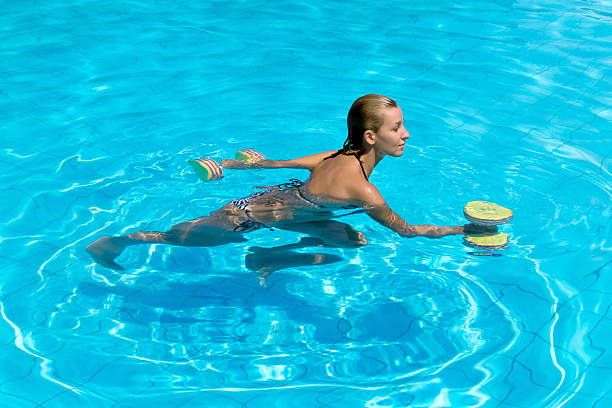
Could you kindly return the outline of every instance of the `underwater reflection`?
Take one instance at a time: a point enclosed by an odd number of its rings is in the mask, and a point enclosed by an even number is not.
[[[249,248],[250,253],[246,255],[245,260],[246,267],[258,275],[260,285],[264,286],[268,277],[274,272],[282,269],[294,267],[314,265],[321,265],[335,263],[344,259],[340,256],[324,253],[304,253],[296,252],[295,250],[311,247],[326,247],[325,243],[321,239],[312,237],[303,237],[296,243],[267,248],[254,246]]]

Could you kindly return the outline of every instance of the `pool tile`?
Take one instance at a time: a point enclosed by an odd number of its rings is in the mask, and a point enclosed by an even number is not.
[[[329,401],[336,401],[330,406],[341,407],[348,407],[352,404],[360,405],[365,403],[363,393],[358,390],[351,390],[344,387],[314,387],[300,387],[285,389],[271,389],[262,392],[248,393],[251,395],[239,396],[240,400],[245,401],[247,407],[251,407],[266,406],[274,404],[281,406],[329,407]],[[330,391],[335,392],[330,397]]]
[[[608,391],[603,397],[597,399],[597,401],[593,404],[593,408],[597,408],[608,407],[612,402],[612,392]]]
[[[0,401],[2,404],[3,408],[33,408],[39,406],[38,402],[32,400],[24,396],[11,394],[3,391],[0,385]]]
[[[590,396],[595,396],[597,399],[606,397],[606,395],[612,388],[612,368],[603,368],[592,366],[586,368],[583,374],[584,378],[582,385],[580,385],[578,380],[576,386],[580,386],[580,389],[576,392]],[[608,402],[612,404],[612,397],[608,398]]]
[[[2,318],[0,316],[0,351],[5,347],[12,347],[14,341],[16,337],[15,329]],[[5,307],[7,306],[2,305]]]
[[[46,408],[62,408],[73,407],[92,408],[107,407],[116,403],[112,395],[102,395],[98,393],[93,393],[85,387],[75,387],[75,389],[62,391],[45,401],[41,401],[42,406]]]
[[[33,356],[31,356],[11,344],[8,346],[1,346],[0,349],[4,358],[3,369],[0,373],[0,390],[9,391],[4,385],[11,382],[17,382],[27,378],[38,369],[38,365],[40,360]]]
[[[600,358],[602,352],[600,347],[593,345],[589,338],[589,334],[599,323],[603,318],[596,314],[576,311],[571,309],[564,308],[559,310],[555,318],[549,326],[544,327],[538,332],[539,336],[547,342],[550,342],[551,335],[550,330],[554,330],[554,335],[553,340],[555,345],[569,352],[573,355],[573,359],[580,361],[586,365],[592,364],[595,360]],[[552,324],[555,319],[554,326]]]
[[[539,386],[550,390],[557,389],[566,390],[570,385],[571,379],[578,373],[585,368],[585,365],[567,352],[557,347],[551,350],[550,345],[537,335],[533,342],[518,355],[515,358],[517,362],[521,363],[530,374],[530,381]]]
[[[552,391],[548,388],[539,386],[531,381],[531,372],[527,366],[515,363],[512,368],[512,371],[502,380],[510,386],[509,392],[505,395],[495,394],[497,398],[501,398],[503,402],[502,406],[510,406],[527,407],[532,406],[542,399]],[[529,394],[524,393],[528,388]]]
[[[72,387],[76,386],[85,385],[95,377],[109,365],[124,358],[119,356],[107,356],[98,351],[94,353],[87,350],[79,350],[78,352],[81,357],[76,361],[72,356],[76,350],[66,346],[65,348],[49,356],[50,362],[46,364],[50,371],[50,375],[59,382],[66,384]]]
[[[193,389],[202,388],[220,388],[231,387],[232,384],[227,382],[222,371],[212,368],[211,369],[195,367],[190,364],[170,364],[165,370],[161,371],[158,375],[151,378],[154,384],[158,379],[160,383],[171,382],[179,382],[185,387]]]
[[[22,396],[32,395],[32,390],[36,390],[36,400],[40,403],[49,399],[66,390],[74,387],[74,384],[66,383],[54,377],[53,373],[46,370],[52,367],[45,361],[37,359],[33,369],[27,376],[20,376],[11,381],[7,381],[2,384],[2,391],[15,395]]]
[[[591,313],[601,317],[605,315],[606,312],[612,303],[612,295],[607,296],[600,292],[596,292],[583,289],[576,294],[561,305],[560,310],[567,308],[586,313]]]
[[[91,390],[103,395],[111,395],[114,393],[121,394],[120,390],[125,388],[134,389],[143,389],[149,386],[155,389],[158,385],[154,378],[164,378],[164,373],[163,366],[159,365],[152,361],[141,360],[125,357],[118,357],[114,356],[114,358],[108,358],[104,364],[91,365],[90,369],[87,375],[82,375],[76,366],[69,376],[79,378],[79,383],[85,385]],[[160,386],[166,383],[159,381]]]
[[[526,290],[515,284],[507,285],[494,284],[496,285],[491,285],[499,296],[499,301],[505,308],[509,309],[514,318],[520,321],[524,328],[530,331],[536,331],[541,327],[550,321],[552,312],[554,306],[552,302],[539,293]]]
[[[25,288],[32,288],[41,281],[41,279],[34,269],[29,266],[16,262],[12,262],[6,265],[2,270],[5,277],[0,284],[0,299],[9,299],[14,294]]]
[[[152,388],[149,390],[145,390],[136,395],[130,396],[112,408],[151,408],[151,400],[154,400],[156,405],[162,407],[168,407],[179,408],[195,406],[238,408],[246,407],[243,403],[244,395],[249,393],[233,392],[218,392],[202,390],[193,390],[192,392],[178,393],[174,393],[169,390],[165,392]]]
[[[597,407],[602,408],[607,407],[606,403],[602,405],[595,405],[599,399],[599,397],[582,393],[579,391],[570,395],[569,392],[567,395],[563,394],[551,401],[552,406],[559,406],[563,403],[563,408],[586,408]],[[612,401],[608,401],[607,403],[612,402]]]
[[[612,320],[609,318],[612,317],[612,307],[609,307],[605,316],[599,320],[597,324],[587,334],[588,340],[584,339],[586,343],[588,341],[593,348],[602,352],[602,356],[593,361],[592,365],[603,368],[612,368],[612,352],[609,346],[609,341],[612,337]]]

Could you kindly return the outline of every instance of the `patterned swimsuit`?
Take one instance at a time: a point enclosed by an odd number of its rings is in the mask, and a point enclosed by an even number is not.
[[[239,232],[248,232],[262,228],[272,228],[253,219],[250,215],[249,205],[254,198],[273,191],[296,190],[297,194],[304,200],[318,207],[322,206],[314,202],[305,197],[300,189],[300,188],[304,183],[297,179],[290,179],[289,182],[276,185],[258,187],[262,190],[251,194],[249,196],[231,201],[233,205],[243,211],[248,219],[234,228],[234,231]],[[346,214],[335,216],[334,218],[363,212],[365,210],[360,209]],[[358,207],[351,205],[350,205],[339,208],[342,209],[356,210]]]
[[[249,206],[252,199],[272,191],[279,191],[293,189],[299,189],[299,187],[303,185],[303,182],[297,179],[290,179],[289,182],[276,185],[266,186],[262,186],[260,191],[253,193],[246,197],[238,199],[232,200],[231,203],[238,208],[244,211],[248,219],[234,228],[234,231],[239,232],[248,232],[262,228],[270,228],[264,224],[254,220],[249,214],[248,206]]]
[[[250,194],[249,196],[231,201],[233,205],[243,211],[248,219],[234,228],[234,231],[239,232],[247,232],[262,228],[269,228],[268,226],[253,219],[249,214],[248,206],[249,206],[252,199],[272,191],[279,191],[295,189],[300,197],[304,200],[318,207],[322,206],[314,202],[305,197],[300,189],[300,188],[304,183],[297,179],[290,179],[289,182],[276,185],[266,186],[262,186],[260,191]],[[365,179],[369,180],[358,153],[352,153],[358,161]],[[364,212],[364,209],[359,209],[350,213],[336,216],[333,218]],[[341,207],[341,209],[357,209],[358,207],[351,205]],[[324,159],[325,160],[334,157],[343,152],[340,150],[337,152]]]
[[[290,179],[289,182],[276,185],[266,186],[262,186],[260,191],[253,193],[246,197],[240,199],[236,199],[231,202],[233,204],[238,208],[244,211],[246,211],[252,199],[259,196],[271,191],[279,191],[291,189],[296,189],[303,185],[303,182],[297,179]]]

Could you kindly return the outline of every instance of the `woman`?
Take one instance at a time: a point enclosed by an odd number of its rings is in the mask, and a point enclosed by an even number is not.
[[[464,233],[464,226],[409,225],[389,207],[375,186],[367,180],[377,164],[386,156],[398,157],[402,155],[406,139],[411,137],[403,124],[403,114],[396,102],[385,96],[370,94],[358,98],[350,108],[347,120],[348,136],[342,149],[289,160],[264,160],[249,164],[236,160],[223,160],[220,165],[229,169],[260,168],[285,168],[308,169],[312,173],[304,183],[297,180],[276,186],[266,186],[260,191],[242,199],[234,200],[209,215],[175,225],[167,232],[137,232],[118,237],[105,236],[88,245],[87,251],[98,264],[114,269],[124,269],[112,260],[127,246],[142,243],[158,243],[186,246],[213,246],[227,243],[247,241],[242,234],[264,227],[271,227],[305,233],[320,239],[328,246],[341,247],[355,247],[367,244],[365,236],[348,225],[335,220],[343,211],[360,209],[378,222],[405,237],[423,236],[433,238]],[[478,228],[470,224],[467,228],[473,233]]]

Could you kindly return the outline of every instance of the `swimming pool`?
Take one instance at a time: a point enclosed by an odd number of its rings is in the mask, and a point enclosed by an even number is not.
[[[13,2],[1,16],[1,176],[0,402],[3,407],[121,407],[178,406],[437,407],[451,406],[522,407],[604,407],[612,405],[611,184],[612,125],[610,66],[610,2],[471,1],[387,5],[371,2],[213,2],[201,5],[185,1],[119,2],[115,1]],[[98,235],[164,229],[175,223],[200,216],[252,191],[252,185],[269,185],[307,176],[299,170],[227,171],[225,179],[204,184],[195,177],[186,161],[196,157],[227,158],[243,147],[252,147],[275,159],[339,148],[345,137],[345,116],[354,98],[373,91],[398,100],[412,136],[401,159],[384,159],[371,178],[393,209],[411,223],[459,224],[464,203],[476,199],[492,200],[514,210],[514,221],[500,229],[511,234],[511,246],[498,257],[475,257],[458,236],[436,240],[400,238],[361,214],[346,220],[367,235],[370,245],[357,249],[307,248],[301,254],[323,253],[335,263],[279,269],[260,287],[255,273],[247,268],[254,247],[270,248],[295,243],[301,236],[283,231],[257,231],[248,235],[249,242],[213,248],[132,247],[117,260],[127,268],[122,274],[93,264],[83,248]]]

